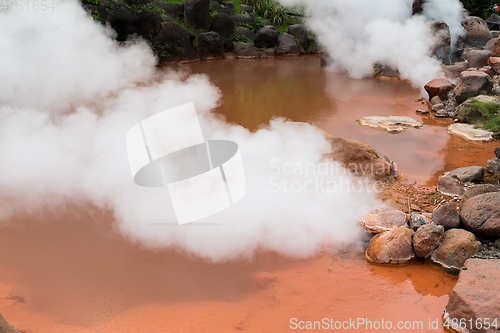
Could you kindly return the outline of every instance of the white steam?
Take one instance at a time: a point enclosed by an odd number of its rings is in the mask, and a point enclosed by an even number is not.
[[[99,207],[113,210],[119,230],[127,237],[151,247],[176,247],[214,261],[226,260],[251,255],[258,247],[287,255],[303,257],[313,255],[325,244],[356,240],[359,235],[358,220],[369,210],[380,206],[373,193],[354,185],[353,178],[333,161],[321,165],[331,171],[315,169],[331,149],[322,132],[311,126],[275,120],[268,127],[252,133],[242,127],[227,124],[210,113],[223,97],[218,88],[211,84],[207,76],[170,71],[158,71],[155,67],[155,58],[145,43],[138,40],[120,46],[112,40],[113,31],[96,23],[82,10],[76,1],[57,2],[54,11],[13,11],[0,14],[0,220],[5,223],[16,214],[30,214],[35,217],[42,209],[63,210],[65,202],[90,202]],[[247,192],[244,198],[233,207],[199,222],[223,225],[173,227],[176,221],[166,189],[142,188],[133,183],[126,154],[125,135],[132,126],[152,114],[191,101],[195,103],[205,138],[231,140],[239,144],[246,173]],[[317,187],[323,180],[342,188],[327,194],[325,187]],[[283,180],[296,181],[294,188],[287,187]],[[307,190],[296,186],[303,186],[309,181]],[[309,169],[300,171],[302,165]]]
[[[304,6],[307,17],[306,24],[315,35],[317,40],[326,50],[333,60],[332,68],[347,71],[356,79],[373,75],[373,65],[377,63],[398,69],[403,79],[409,79],[415,87],[421,88],[430,80],[443,76],[439,60],[431,56],[435,39],[429,25],[431,21],[443,19],[449,26],[452,36],[452,41],[456,41],[462,30],[460,23],[463,17],[463,8],[458,0],[429,0],[424,9],[424,16],[411,16],[412,10],[412,0],[383,0],[379,1],[363,0],[278,0],[284,6]]]

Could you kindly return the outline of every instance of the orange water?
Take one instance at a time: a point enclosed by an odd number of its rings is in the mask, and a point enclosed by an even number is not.
[[[370,266],[363,258],[362,244],[355,249],[325,249],[322,255],[305,260],[292,260],[270,253],[258,252],[251,261],[243,260],[222,264],[210,264],[176,250],[151,251],[131,242],[115,232],[112,214],[80,202],[39,213],[36,217],[20,216],[0,228],[0,312],[10,323],[29,332],[293,332],[294,323],[321,320],[346,321],[362,318],[373,322],[390,321],[395,327],[399,321],[422,322],[423,329],[398,330],[414,332],[443,332],[440,318],[456,279],[429,265],[419,262],[399,267]],[[414,102],[422,94],[405,82],[381,80],[353,80],[342,74],[327,72],[319,66],[319,57],[253,61],[231,60],[195,63],[181,66],[194,73],[207,73],[223,93],[222,104],[215,112],[225,115],[229,121],[254,129],[264,124],[274,116],[283,116],[293,120],[310,122],[333,134],[366,142],[395,161],[401,174],[422,184],[434,184],[438,175],[457,167],[469,165],[484,165],[496,144],[473,144],[448,134],[446,130],[449,120],[416,115],[415,110],[423,106]],[[358,126],[356,119],[368,115],[407,115],[424,122],[425,126],[398,134]],[[429,323],[439,320],[439,329],[429,328]],[[356,331],[365,332],[385,330],[371,330],[362,326]]]

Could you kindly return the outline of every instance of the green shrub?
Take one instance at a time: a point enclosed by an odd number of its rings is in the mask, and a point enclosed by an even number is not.
[[[254,7],[255,13],[259,16],[269,19],[273,25],[277,26],[288,25],[297,23],[301,23],[301,19],[288,14],[290,12],[294,12],[299,14],[303,14],[303,8],[286,8],[280,5],[272,0],[245,0],[245,3]]]
[[[485,0],[461,0],[463,6],[469,14],[469,15],[473,16],[477,16],[482,18],[485,19],[490,16],[493,12],[493,6],[496,2],[497,1]]]
[[[237,43],[245,43],[250,42],[250,38],[249,40],[246,36],[242,35],[236,35],[233,39],[234,42]]]
[[[473,99],[473,103],[471,105],[465,106],[460,110],[458,117],[460,120],[465,122],[478,125],[482,125],[482,127],[491,131],[495,133],[500,133],[500,105],[495,103],[489,103],[481,102],[477,100]]]
[[[168,52],[169,45],[161,43],[155,36],[148,35],[150,36],[145,36],[146,41],[147,40],[151,47],[154,53],[160,57],[171,57],[171,56]]]

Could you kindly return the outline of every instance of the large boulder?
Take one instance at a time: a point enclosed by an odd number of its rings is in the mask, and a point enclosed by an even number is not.
[[[492,159],[491,159],[486,162],[485,169],[489,172],[493,174],[500,174],[500,159],[498,158],[494,158]]]
[[[493,51],[495,44],[497,40],[497,38],[493,38],[489,40],[484,47],[483,50],[487,50],[491,52]]]
[[[466,34],[459,39],[459,47],[464,48],[473,47],[483,48],[486,44],[493,36],[491,32],[488,27],[487,23],[481,18],[474,16],[469,16],[463,20],[461,24],[466,29]]]
[[[294,36],[287,33],[284,33],[279,36],[278,41],[278,45],[276,51],[276,55],[279,56],[284,56],[299,55],[300,53],[300,49]]]
[[[432,214],[432,222],[438,225],[443,226],[446,230],[454,228],[458,228],[460,225],[460,218],[456,208],[455,203],[451,201],[437,208]]]
[[[427,83],[424,87],[429,96],[429,100],[438,95],[441,101],[445,101],[449,99],[449,95],[453,90],[456,86],[451,81],[441,78],[435,79]]]
[[[0,333],[19,333],[21,332],[7,322],[5,320],[1,314],[0,315]]]
[[[407,227],[407,215],[403,212],[393,208],[387,207],[383,207],[385,208],[376,209],[369,212],[362,218],[360,223],[363,228],[367,231],[371,233],[378,233],[382,232],[389,231],[402,226]]]
[[[223,4],[224,8],[220,9],[219,8],[219,13],[223,13],[222,12],[227,14],[230,16],[232,16],[234,14],[235,10],[235,5],[233,1],[227,1],[223,2]]]
[[[259,55],[252,43],[238,43],[234,48],[233,53],[239,58],[257,58]]]
[[[99,2],[98,9],[101,20],[108,22],[112,28],[117,32],[117,41],[125,41],[129,35],[154,36],[158,34],[162,26],[163,19],[159,13],[151,11],[136,11],[133,7],[129,6],[124,2],[118,2],[110,0],[104,0]]]
[[[208,30],[210,26],[212,19],[210,15],[210,0],[186,0],[184,4],[184,22],[189,26],[197,29]]]
[[[335,137],[328,134],[327,137],[330,141],[332,145],[332,152],[329,156],[333,159],[340,162],[350,173],[359,176],[372,177],[376,179],[383,180],[392,175],[395,171],[393,162],[388,158],[380,154],[370,146],[357,140],[347,139],[340,137]]]
[[[306,50],[308,46],[308,34],[307,29],[304,24],[293,24],[295,25],[290,25],[288,29],[288,34],[293,35],[296,39],[299,45],[300,46],[301,46],[303,50]]]
[[[433,51],[433,55],[440,59],[444,64],[449,65],[451,61],[451,37],[449,27],[444,21],[440,20],[431,23],[431,28],[436,39],[436,43],[434,45]]]
[[[460,218],[463,225],[468,229],[478,234],[495,238],[500,238],[500,192],[493,192],[491,193],[487,193],[475,196],[465,202],[462,206],[460,212]]]
[[[254,42],[255,46],[261,48],[270,48],[275,47],[278,43],[278,39],[280,35],[279,33],[274,26],[267,26],[258,30],[255,37]]]
[[[500,74],[500,57],[490,57],[488,60],[488,64],[491,68],[496,74]]]
[[[461,229],[451,229],[447,231],[446,230],[444,239],[439,247],[434,251],[430,257],[431,261],[443,267],[451,272],[458,272],[462,267],[466,260],[479,251],[481,244],[476,238],[474,234],[468,231]]]
[[[173,20],[178,18],[178,11],[176,6],[172,4],[167,3],[157,0],[156,0],[152,2],[152,3],[164,11],[164,15]]]
[[[239,35],[244,36],[250,40],[254,41],[256,39],[256,35],[254,32],[247,28],[239,26],[240,27],[237,27],[235,31],[235,35]]]
[[[491,56],[491,52],[487,50],[472,50],[467,53],[467,60],[469,64],[469,67],[474,68],[480,68],[488,65],[488,60]]]
[[[484,95],[479,95],[474,97],[470,98],[461,104],[457,108],[457,117],[459,121],[468,123],[474,120],[478,116],[477,111],[473,108],[469,108],[477,102],[492,104],[496,104],[500,106],[500,97]]]
[[[157,37],[158,41],[166,46],[170,57],[162,58],[161,62],[169,62],[188,61],[199,60],[200,56],[195,51],[191,43],[191,39],[188,31],[184,28],[175,23],[167,22],[162,25],[161,30]]]
[[[492,50],[491,56],[494,57],[500,57],[500,40],[499,38],[495,38],[497,39],[494,39],[494,44]]]
[[[500,146],[498,146],[494,149],[494,153],[497,159],[498,157],[500,160]]]
[[[236,25],[235,23],[229,15],[225,13],[219,13],[214,16],[213,21],[211,26],[211,30],[216,32],[217,33],[224,39],[228,39],[232,37],[235,33]]]
[[[455,178],[449,177],[447,175],[440,177],[438,180],[438,189],[441,193],[449,196],[458,197],[460,198],[465,192],[465,187],[458,181]]]
[[[484,174],[484,168],[480,166],[471,166],[469,167],[461,167],[447,173],[446,175],[448,176],[456,179],[463,183],[474,182],[478,182],[483,180]]]
[[[254,11],[254,7],[249,5],[240,4],[239,8],[240,8],[241,11],[248,13],[253,13]]]
[[[491,184],[478,184],[480,185],[475,185],[468,188],[467,189],[465,193],[462,197],[460,201],[460,206],[461,206],[468,200],[478,195],[488,193],[496,192],[500,190],[499,186]]]
[[[419,227],[413,236],[413,245],[415,253],[418,257],[428,258],[434,250],[438,247],[440,243],[444,238],[444,230],[443,226],[437,225],[433,223],[429,223]]]
[[[213,31],[205,33],[200,33],[196,35],[195,42],[196,49],[197,49],[201,59],[218,58],[223,58],[225,51],[223,39],[220,35]]]
[[[442,68],[445,73],[447,77],[453,78],[457,78],[459,77],[461,72],[465,71],[468,67],[468,62],[466,61],[462,61],[456,63],[452,65],[442,65]]]
[[[489,75],[483,72],[479,71],[465,71],[460,74],[460,79],[455,91],[457,103],[462,103],[468,99],[475,96],[479,95],[483,93],[489,93],[493,87],[493,83]]]
[[[247,24],[251,26],[252,28],[256,28],[256,21],[255,16],[254,16],[250,14],[236,14],[232,16],[232,17],[236,24],[237,25],[244,23],[242,24]]]
[[[500,298],[499,294],[500,286],[500,259],[489,260],[473,258],[468,260],[459,275],[458,281],[450,294],[448,302],[444,313],[443,318],[452,328],[452,323],[460,324],[465,322],[466,330],[454,327],[457,332],[481,333],[498,333],[500,330]],[[496,327],[490,325],[496,320]]]
[[[365,257],[370,263],[385,264],[401,264],[409,262],[415,258],[415,254],[413,249],[412,240],[413,231],[406,227],[401,227],[378,234],[371,239],[368,247],[365,253]]]

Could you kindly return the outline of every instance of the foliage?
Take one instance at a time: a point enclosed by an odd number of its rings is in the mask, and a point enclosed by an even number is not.
[[[255,13],[259,16],[269,19],[273,25],[277,26],[288,25],[296,23],[299,23],[300,19],[298,19],[289,14],[290,11],[299,12],[300,14],[304,10],[300,8],[294,8],[292,9],[283,7],[272,0],[245,0],[245,3],[254,7]]]
[[[493,6],[495,5],[496,1],[486,0],[461,0],[463,6],[471,16],[476,16],[481,17],[485,19],[490,15],[493,13]]]
[[[148,35],[150,36],[145,36],[146,41],[147,40],[151,47],[154,53],[160,57],[166,58],[171,56],[168,52],[169,46],[170,45],[161,43],[155,36]]]
[[[242,35],[238,35],[240,34],[236,35],[233,39],[234,42],[237,43],[245,43],[250,42],[250,38],[249,40],[246,36]]]
[[[199,33],[198,29],[191,27],[186,24],[183,19],[177,19],[173,20],[173,22],[181,26],[187,30],[193,32],[195,35]]]
[[[466,122],[478,125],[482,125],[483,128],[490,130],[497,134],[500,133],[500,105],[495,103],[489,103],[481,102],[473,98],[473,104],[463,107],[460,112],[459,117]]]

